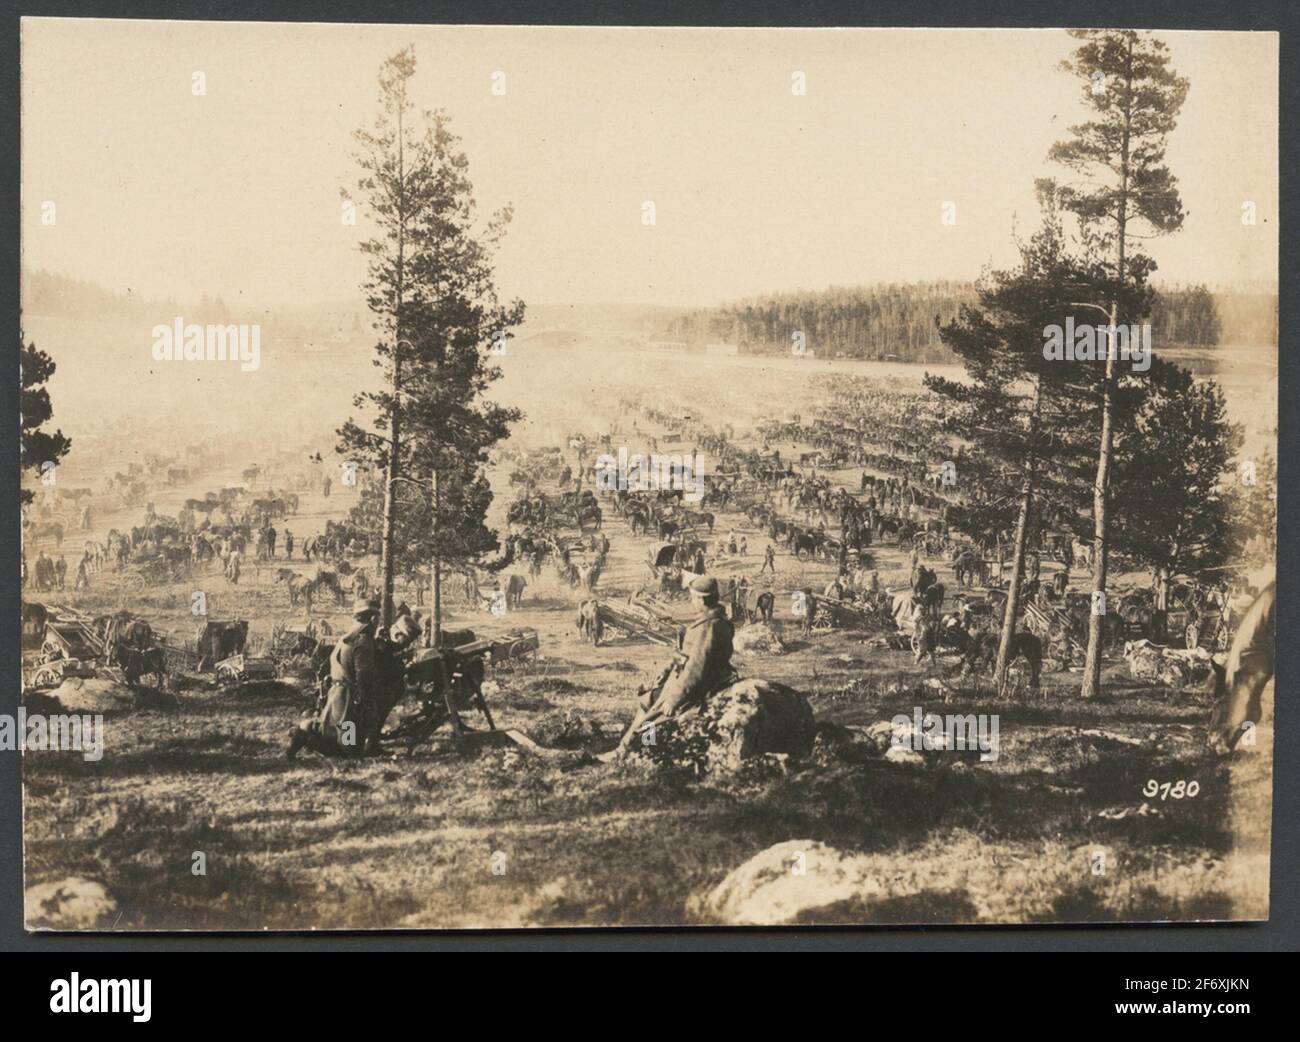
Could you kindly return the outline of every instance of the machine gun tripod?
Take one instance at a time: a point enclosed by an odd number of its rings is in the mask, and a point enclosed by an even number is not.
[[[445,723],[451,723],[453,742],[459,747],[468,736],[498,733],[482,691],[485,673],[484,658],[491,651],[492,641],[482,640],[453,647],[420,651],[406,669],[407,688],[418,693],[421,708],[402,719],[384,735],[385,739],[404,743],[409,756]],[[465,724],[460,714],[477,709],[487,722],[487,731],[480,731]]]

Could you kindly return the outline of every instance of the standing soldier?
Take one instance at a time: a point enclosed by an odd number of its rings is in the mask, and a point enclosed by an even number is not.
[[[1063,599],[1069,584],[1070,574],[1070,569],[1068,564],[1053,577],[1053,588],[1057,598]]]
[[[292,532],[286,527],[284,534],[284,546],[286,555],[286,559],[291,559],[294,543],[294,537]]]
[[[329,498],[332,484],[331,479],[327,474],[322,481],[322,493],[324,498]]]
[[[759,573],[760,577],[766,571],[770,569],[773,575],[775,575],[775,551],[773,543],[769,542],[765,549],[764,561]]]
[[[57,588],[61,590],[65,588],[65,584],[67,569],[67,564],[64,557],[61,553],[54,564],[54,570]]]
[[[805,587],[803,591],[804,597],[804,611],[801,623],[801,634],[806,637],[812,634],[813,625],[816,609],[814,596],[811,587]]]

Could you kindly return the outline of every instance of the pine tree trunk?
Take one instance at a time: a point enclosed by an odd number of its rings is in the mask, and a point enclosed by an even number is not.
[[[1020,607],[1020,587],[1025,565],[1025,550],[1028,532],[1028,520],[1032,505],[1033,487],[1032,479],[1027,476],[1023,484],[1014,544],[1009,590],[1004,612],[994,675],[997,688],[1000,694],[1005,688]]]
[[[390,441],[385,471],[385,489],[381,539],[380,583],[381,595],[381,621],[385,629],[393,622],[393,596],[395,567],[396,487],[400,469],[400,429],[401,359],[403,323],[406,212],[405,203],[404,123],[400,106],[397,113],[397,234],[393,304],[394,350],[391,393],[393,403],[388,416]]]
[[[1102,421],[1097,471],[1094,486],[1094,533],[1091,601],[1088,628],[1088,640],[1081,694],[1083,698],[1094,698],[1100,694],[1101,664],[1104,634],[1105,593],[1107,578],[1108,490],[1113,438],[1113,391],[1116,365],[1114,336],[1112,332],[1107,347],[1107,361],[1103,388]],[[1117,323],[1117,306],[1112,304],[1110,315],[1110,326],[1113,331]]]
[[[996,687],[1000,693],[1005,687],[1020,607],[1020,586],[1024,571],[1029,519],[1033,501],[1038,425],[1041,397],[1041,384],[1036,380],[1030,417],[1030,443],[1014,541],[1013,556],[1008,597],[1005,607],[994,674]]]
[[[389,416],[390,440],[385,476],[385,488],[381,542],[381,561],[382,621],[385,628],[392,624],[395,562],[396,490],[400,467],[400,417],[396,403]],[[393,388],[395,404],[400,386],[401,365],[399,358],[394,365]]]
[[[1090,608],[1087,648],[1081,694],[1085,699],[1100,695],[1101,665],[1107,572],[1109,475],[1113,441],[1113,423],[1116,337],[1115,332],[1118,321],[1118,301],[1112,301],[1109,312],[1109,329],[1106,370],[1103,385],[1102,420],[1097,472],[1094,487],[1094,533],[1092,601]],[[1120,149],[1120,184],[1118,200],[1116,247],[1116,280],[1122,284],[1126,277],[1125,265],[1129,186],[1132,115],[1131,106],[1133,84],[1132,45],[1129,41],[1125,73],[1125,124]]]
[[[440,505],[440,489],[438,471],[435,466],[431,475],[434,508],[433,515],[433,540],[434,550],[431,571],[433,611],[432,626],[432,647],[442,649],[441,561],[438,551]]]

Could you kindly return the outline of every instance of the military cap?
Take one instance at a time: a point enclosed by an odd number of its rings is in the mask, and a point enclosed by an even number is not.
[[[389,632],[391,639],[396,642],[402,642],[412,640],[420,636],[421,628],[408,613],[398,617]]]

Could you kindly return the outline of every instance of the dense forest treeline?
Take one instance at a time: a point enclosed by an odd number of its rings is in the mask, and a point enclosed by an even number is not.
[[[821,357],[890,358],[921,362],[954,361],[938,336],[938,325],[953,320],[961,306],[976,300],[976,284],[951,281],[884,285],[773,295],[691,312],[669,322],[664,336],[692,343],[734,343],[745,353],[788,353],[795,331],[803,333],[805,350]],[[1221,344],[1276,344],[1276,293],[1251,291],[1211,292],[1206,286],[1160,288],[1151,317],[1154,345],[1203,347]]]

